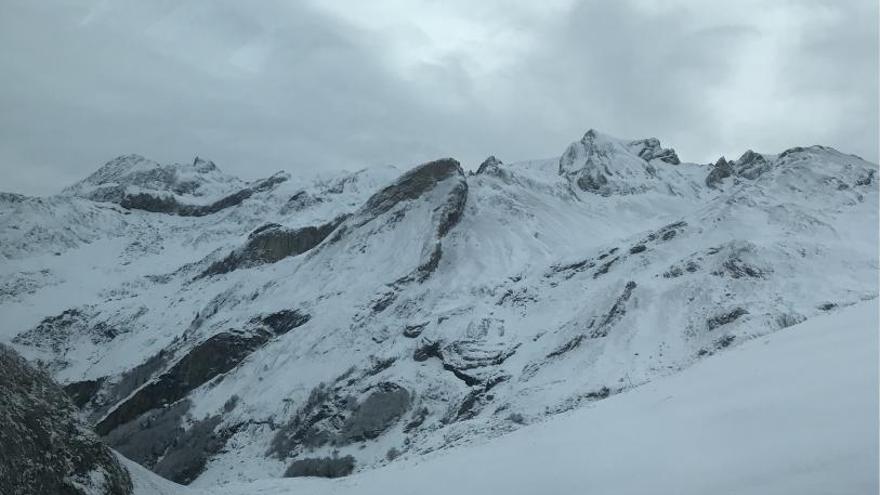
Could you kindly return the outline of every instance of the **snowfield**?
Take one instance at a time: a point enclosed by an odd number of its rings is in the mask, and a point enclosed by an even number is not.
[[[480,444],[450,450],[334,480],[308,478],[260,481],[229,485],[204,491],[170,484],[142,468],[133,472],[138,495],[169,494],[278,495],[287,494],[334,495],[357,494],[445,495],[610,493],[617,494],[869,494],[878,492],[878,307],[874,300],[773,333],[707,359],[678,374]]]

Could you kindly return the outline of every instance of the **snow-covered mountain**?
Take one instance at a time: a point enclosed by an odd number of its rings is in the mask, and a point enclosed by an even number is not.
[[[591,130],[557,158],[507,164],[491,156],[472,174],[448,158],[402,170],[386,167],[311,179],[280,173],[250,184],[226,175],[210,162],[163,166],[137,156],[119,157],[56,197],[0,196],[0,311],[6,324],[0,336],[62,383],[99,434],[120,453],[172,481],[200,486],[286,476],[347,474],[507,432],[672,374],[724,349],[878,296],[878,166],[822,146],[792,148],[776,155],[745,152],[741,158],[708,164],[686,163],[655,139],[622,140]]]
[[[704,361],[677,374],[655,380],[651,384],[488,441],[442,451],[334,480],[311,478],[266,479],[201,489],[173,484],[129,461],[136,495],[198,495],[385,494],[426,495],[502,493],[506,495],[605,493],[641,495],[647,493],[705,494],[712,493],[784,495],[794,494],[878,493],[878,381],[877,377],[878,313],[875,302],[869,301],[806,321]]]

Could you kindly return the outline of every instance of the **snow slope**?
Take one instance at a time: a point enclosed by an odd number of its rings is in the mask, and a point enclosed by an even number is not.
[[[339,480],[309,479],[264,480],[215,488],[209,492],[227,495],[335,494],[503,494],[566,493],[786,494],[876,493],[878,489],[878,307],[874,301],[855,305],[836,314],[820,316],[704,360],[686,370],[625,393],[492,440],[394,464]],[[135,471],[136,486],[144,487],[152,473]],[[198,490],[180,487],[168,494],[199,494]]]

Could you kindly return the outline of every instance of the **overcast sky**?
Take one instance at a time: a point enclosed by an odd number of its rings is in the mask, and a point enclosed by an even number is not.
[[[35,194],[53,194],[119,154],[138,153],[162,162],[188,161],[197,154],[214,160],[224,170],[250,180],[284,168],[294,174],[392,164],[405,167],[433,157],[453,156],[470,169],[491,153],[506,161],[556,156],[591,127],[623,138],[657,137],[687,161],[709,162],[721,155],[736,157],[748,147],[769,154],[796,145],[823,144],[878,161],[878,13],[876,0],[697,0],[515,1],[425,0],[318,1],[162,0],[64,1],[0,0],[0,190]]]

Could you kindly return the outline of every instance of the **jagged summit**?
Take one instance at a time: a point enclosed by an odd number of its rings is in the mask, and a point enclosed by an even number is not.
[[[99,201],[121,202],[129,194],[146,193],[185,200],[194,201],[204,198],[222,196],[244,185],[238,178],[222,173],[213,162],[196,156],[192,163],[163,165],[137,154],[121,155],[108,162],[85,179],[65,189],[62,194],[78,196]]]
[[[197,155],[193,162],[193,166],[196,171],[200,173],[206,173],[211,172],[217,170],[217,168],[213,161],[203,159]]]
[[[406,199],[414,199],[433,188],[435,184],[454,176],[463,178],[464,174],[459,162],[451,158],[445,158],[420,165],[403,174],[399,179],[369,199],[364,206],[362,214],[373,216],[383,213],[399,202]]]
[[[85,179],[65,189],[61,195],[75,196],[102,202],[112,202],[129,209],[134,209],[185,216],[203,216],[217,212],[240,203],[255,193],[265,191],[289,179],[291,175],[282,171],[262,180],[246,183],[238,178],[224,173],[211,161],[196,156],[191,163],[178,163],[163,165],[136,154],[119,156],[108,162],[97,171]]]
[[[139,172],[143,172],[155,169],[161,168],[161,165],[138,154],[121,155],[107,162],[96,171],[80,182],[97,185],[122,181],[127,175]]]
[[[641,192],[656,188],[658,184],[658,167],[666,165],[678,165],[680,161],[673,149],[663,149],[656,138],[627,141],[609,136],[591,128],[585,134],[582,139],[570,145],[559,160],[559,174],[566,177],[581,190],[606,196],[614,194],[629,194]]]
[[[504,163],[493,155],[490,155],[481,163],[476,171],[476,175],[489,174],[496,174],[500,171],[500,167]]]
[[[649,162],[655,159],[669,164],[676,165],[680,164],[680,160],[674,149],[668,148],[663,148],[657,138],[648,138],[644,139],[631,141],[628,146],[632,151],[636,152],[638,156]]]

